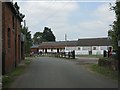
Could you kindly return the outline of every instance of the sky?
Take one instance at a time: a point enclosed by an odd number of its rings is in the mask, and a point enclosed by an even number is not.
[[[45,26],[46,27],[52,28],[51,29],[56,38],[56,41],[64,41],[65,39],[65,33],[67,36],[67,40],[77,40],[81,38],[90,38],[107,37],[108,33],[108,29],[109,30],[112,28],[108,25],[112,24],[115,19],[115,15],[114,11],[110,11],[110,7],[109,3],[111,2],[114,6],[114,0],[58,0],[35,0],[28,0],[24,1],[22,0],[18,0],[18,4],[20,7],[20,12],[21,12],[26,15],[25,16],[26,23],[28,27],[31,32],[32,36],[33,36],[35,32],[43,32]]]

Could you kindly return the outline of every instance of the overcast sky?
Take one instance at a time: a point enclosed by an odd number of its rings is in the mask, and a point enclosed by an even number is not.
[[[32,36],[35,32],[42,32],[45,26],[50,27],[56,37],[56,40],[59,41],[65,40],[65,34],[67,34],[67,40],[76,40],[80,38],[92,38],[103,37],[107,37],[107,33],[110,28],[109,24],[110,25],[114,21],[115,17],[115,16],[114,12],[109,10],[109,4],[111,1],[114,5],[114,0],[82,0],[76,0],[64,1],[66,0],[58,1],[54,0],[50,1],[49,0],[45,1],[46,0],[39,1],[29,0],[25,1],[19,0],[18,4],[20,7],[20,11],[26,16],[25,19],[28,27],[31,32]]]

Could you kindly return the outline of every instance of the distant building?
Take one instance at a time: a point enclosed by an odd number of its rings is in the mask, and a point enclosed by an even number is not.
[[[24,41],[22,39],[23,37],[21,35],[21,25],[22,19],[25,17],[19,12],[19,8],[16,2],[14,5],[12,2],[2,2],[2,74],[7,74],[5,73],[9,72],[17,66],[24,57]]]
[[[39,45],[33,45],[31,48],[31,52],[36,53],[40,52],[39,51]]]
[[[79,39],[76,41],[65,41],[49,42],[43,42],[43,43],[39,45],[39,50],[45,53],[54,53],[65,52],[69,52],[75,50],[75,54],[78,55],[102,55],[104,50],[108,51],[109,48],[112,48],[111,44],[110,39],[109,40],[106,36],[105,38],[91,38],[83,39]]]
[[[76,46],[74,45],[78,42],[76,41],[59,41],[55,42],[42,42],[44,43],[40,44],[39,49],[45,53],[48,53],[53,52],[54,53],[65,52],[65,47],[71,47]]]
[[[74,48],[76,55],[102,55],[104,50],[108,51],[108,49],[112,47],[111,44],[111,43],[110,39],[109,39],[105,37],[106,38],[93,38],[79,39],[78,40],[75,47]],[[70,50],[74,47],[66,47],[66,50]]]

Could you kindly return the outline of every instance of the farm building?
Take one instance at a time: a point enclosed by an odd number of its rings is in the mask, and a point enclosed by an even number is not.
[[[104,50],[108,51],[109,49],[113,49],[112,48],[111,44],[110,39],[109,40],[106,36],[105,38],[93,38],[79,39],[75,41],[64,41],[48,42],[44,42],[39,45],[39,51],[46,53],[54,53],[65,52],[69,52],[75,50],[75,54],[78,55],[102,55]]]

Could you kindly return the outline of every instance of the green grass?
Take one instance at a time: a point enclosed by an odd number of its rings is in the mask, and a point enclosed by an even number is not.
[[[25,66],[21,66],[14,69],[14,70],[2,77],[2,82],[3,88],[8,88],[11,84],[16,78],[16,77],[20,75],[24,72]]]
[[[97,58],[104,57],[101,55],[77,55],[77,57],[86,57]]]
[[[25,64],[29,65],[31,62],[29,59],[26,59],[25,62]]]
[[[90,67],[91,70],[104,76],[115,80],[118,80],[118,71],[114,71],[107,67],[99,66],[95,64],[91,64]]]
[[[2,76],[2,87],[5,88],[9,88],[11,84],[12,83],[13,83],[16,78],[25,72],[26,65],[28,65],[32,62],[28,59],[25,59],[24,61],[25,65],[19,66],[17,67],[9,73],[5,75]]]

